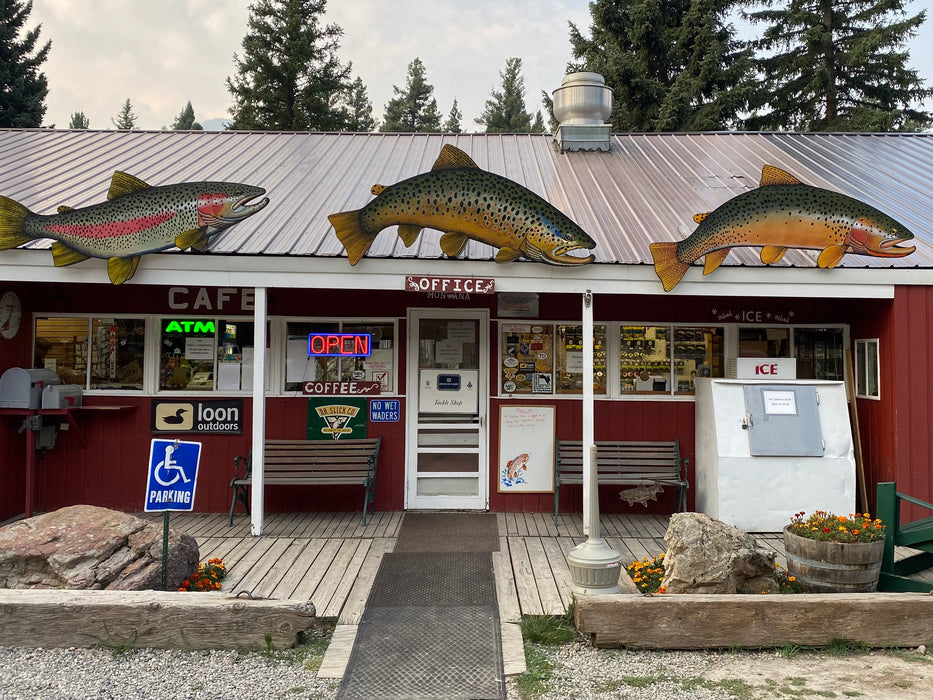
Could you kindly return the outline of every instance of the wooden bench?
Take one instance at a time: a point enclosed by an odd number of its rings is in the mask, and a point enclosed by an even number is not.
[[[682,511],[686,510],[686,490],[689,485],[686,475],[688,461],[680,457],[679,440],[668,442],[596,441],[597,457],[596,467],[598,484],[637,486],[677,486],[677,507]],[[559,489],[563,484],[583,484],[583,441],[557,440],[556,471],[554,497],[554,517],[556,526],[558,517]]]
[[[360,484],[365,489],[362,525],[365,525],[370,503],[375,513],[374,492],[378,455],[382,436],[374,438],[327,440],[316,441],[300,440],[266,439],[264,443],[263,480],[265,485],[306,485],[315,486]],[[233,494],[230,510],[229,525],[233,525],[233,515],[237,501],[242,501],[249,515],[249,489],[252,484],[252,455],[248,458],[234,456],[234,477],[230,484]],[[244,468],[241,477],[241,464]]]
[[[933,504],[897,492],[895,482],[880,482],[877,486],[876,516],[881,519],[885,527],[885,547],[882,561],[879,585],[879,590],[891,592],[933,592],[933,584],[908,578],[912,574],[933,566],[933,515],[904,525],[900,525],[900,511],[902,502],[910,502],[933,512]],[[918,551],[895,562],[895,547],[907,547]]]

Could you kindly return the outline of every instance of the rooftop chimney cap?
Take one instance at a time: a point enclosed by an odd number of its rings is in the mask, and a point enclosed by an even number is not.
[[[560,87],[552,92],[555,116],[561,125],[575,125],[604,124],[611,114],[613,90],[605,84],[604,76],[593,72],[577,72],[563,76]]]

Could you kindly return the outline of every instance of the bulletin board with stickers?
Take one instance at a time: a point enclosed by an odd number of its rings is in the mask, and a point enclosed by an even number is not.
[[[500,334],[502,340],[501,383],[503,392],[509,394],[551,394],[553,390],[553,324],[503,324]]]

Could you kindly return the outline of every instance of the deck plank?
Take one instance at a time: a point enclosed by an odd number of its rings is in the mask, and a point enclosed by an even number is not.
[[[285,571],[270,593],[269,598],[286,599],[297,597],[295,593],[298,587],[306,577],[314,563],[321,554],[328,541],[320,538],[306,539],[306,538],[293,540],[298,551],[292,563]],[[303,601],[308,598],[299,598]]]
[[[573,582],[566,556],[560,547],[558,540],[552,536],[541,539],[542,546],[547,558],[557,590],[560,596],[563,607],[560,614],[566,610],[572,599],[572,590]]]
[[[341,619],[341,612],[358,574],[364,563],[373,543],[372,539],[349,540],[357,544],[356,549],[345,570],[343,575],[338,577],[336,587],[327,608],[323,611],[322,616]]]
[[[342,543],[338,540],[329,539],[323,540],[324,544],[297,583],[290,597],[300,600],[311,600],[315,605],[317,610],[321,609],[314,597],[315,592],[321,581],[333,565],[333,563]],[[324,538],[315,538],[316,541]]]
[[[228,566],[224,586],[235,595],[239,592],[238,588],[241,581],[246,578],[255,565],[275,542],[277,538],[251,538],[255,540],[253,545],[239,557],[234,556],[233,552],[229,556],[232,564]]]
[[[308,576],[300,583],[295,592],[296,596],[299,600],[310,599],[318,611],[319,615],[326,609],[337,587],[338,582],[357,547],[357,542],[350,540],[328,539],[327,544],[308,572]],[[325,554],[329,556],[329,560],[324,558]]]
[[[288,548],[292,541],[287,538],[276,537],[270,539],[270,545],[255,562],[250,569],[250,571],[240,578],[236,585],[238,592],[247,590],[252,597],[259,597],[257,587]]]
[[[515,578],[515,583],[522,615],[543,615],[544,612],[538,592],[533,570],[524,538],[511,537],[509,541],[509,549],[511,556],[512,568]]]
[[[362,544],[363,540],[354,540],[334,538],[340,545],[331,565],[325,573],[311,598],[320,616],[329,617],[335,617],[339,611],[339,607],[334,611],[335,604],[343,601],[332,602],[341,586],[347,571],[356,558],[358,550]],[[371,544],[371,540],[367,540],[367,544]],[[330,611],[329,615],[324,611]]]
[[[540,537],[527,537],[525,542],[536,585],[543,614],[548,615],[560,615],[564,613],[565,607],[556,583],[553,572]]]
[[[499,550],[492,553],[495,580],[500,620],[504,622],[519,622],[521,618],[521,608],[515,584],[510,551],[510,541],[508,537],[499,536]]]
[[[359,623],[381,562],[385,553],[393,551],[395,546],[396,538],[379,537],[372,540],[372,544],[361,567],[360,568],[346,597],[340,616],[339,625],[355,625]]]
[[[298,559],[307,546],[309,540],[296,540],[292,538],[282,538],[288,545],[280,552],[275,560],[266,569],[265,573],[253,588],[253,597],[273,598],[275,589],[283,580],[289,571],[295,566]]]

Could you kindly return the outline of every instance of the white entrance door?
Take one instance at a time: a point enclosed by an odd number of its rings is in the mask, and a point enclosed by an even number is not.
[[[487,413],[488,409],[488,310],[449,310],[410,310],[408,319],[407,416],[406,496],[405,503],[407,509],[488,509]]]

